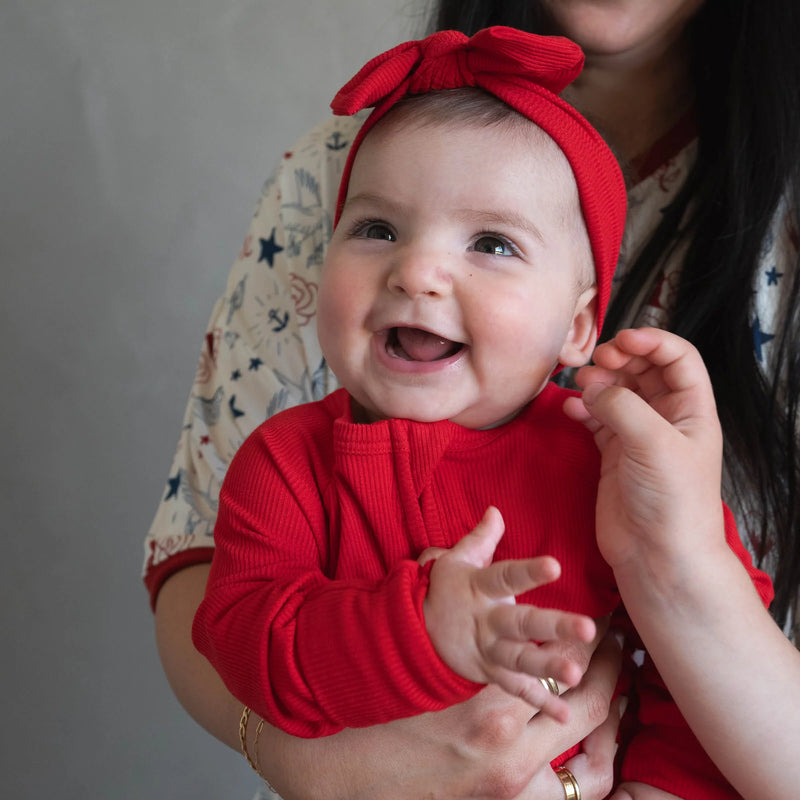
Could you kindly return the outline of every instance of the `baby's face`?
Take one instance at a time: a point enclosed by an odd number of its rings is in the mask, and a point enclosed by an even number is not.
[[[332,370],[371,420],[395,417],[426,421],[449,419],[468,428],[490,427],[510,419],[540,391],[558,363],[576,367],[589,357],[595,334],[595,305],[591,257],[571,169],[558,147],[535,127],[530,134],[498,127],[411,125],[388,123],[375,128],[362,143],[354,163],[343,212],[328,249],[318,300],[318,329],[323,352]]]

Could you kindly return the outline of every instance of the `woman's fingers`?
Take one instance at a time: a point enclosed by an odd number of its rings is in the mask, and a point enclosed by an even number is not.
[[[661,452],[672,443],[680,447],[684,437],[701,447],[716,447],[721,438],[711,383],[699,352],[687,341],[663,330],[643,328],[622,331],[612,340],[598,347],[594,353],[595,365],[582,368],[576,377],[577,384],[583,388],[582,397],[568,398],[563,409],[569,417],[586,425],[595,435],[598,446],[603,452],[614,437],[618,437],[635,459],[638,447],[647,452]]]
[[[604,722],[593,731],[583,740],[581,752],[563,764],[568,769],[580,790],[582,800],[603,800],[608,797],[612,789],[614,780],[614,760],[617,748],[616,739],[624,698],[617,698],[612,704]],[[562,783],[549,765],[535,774],[523,793],[519,796],[518,800],[563,800],[566,792]]]
[[[626,445],[631,447],[644,446],[649,450],[653,445],[653,436],[660,435],[671,437],[677,435],[674,428],[666,424],[661,414],[639,396],[622,387],[593,383],[586,387],[583,394],[583,402],[593,418],[599,423],[621,438]]]
[[[683,338],[663,330],[651,328],[621,330],[612,340],[597,347],[593,355],[594,365],[583,368],[576,379],[580,386],[585,387],[594,382],[612,383],[634,389],[650,402],[663,393],[697,392],[701,388],[703,397],[711,401],[713,395],[702,358],[696,348]]]
[[[563,729],[548,718],[533,717],[529,725],[537,726],[537,737],[543,737],[547,742],[552,739],[555,755],[566,750],[587,736],[606,721],[616,686],[622,662],[621,647],[615,636],[609,633],[602,638],[580,683],[563,695],[563,699],[570,707],[570,717],[572,721],[569,729]]]
[[[581,797],[587,800],[591,798],[606,798],[613,787],[614,773],[614,760],[617,749],[617,733],[626,702],[626,698],[618,697],[613,702],[606,720],[583,740],[581,752],[564,764],[573,774],[581,790]]]

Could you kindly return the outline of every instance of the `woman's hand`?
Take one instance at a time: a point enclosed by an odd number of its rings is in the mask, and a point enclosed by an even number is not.
[[[654,328],[623,330],[614,339],[597,347],[593,356],[595,364],[578,370],[576,381],[584,390],[583,396],[566,401],[565,412],[591,429],[603,457],[598,492],[597,523],[598,546],[619,580],[626,568],[640,573],[652,565],[654,574],[661,574],[667,565],[680,565],[697,557],[699,549],[719,550],[726,547],[721,497],[722,436],[710,381],[699,353],[690,343],[673,334]]]
[[[581,369],[575,377],[585,394],[567,401],[565,412],[591,429],[603,457],[597,516],[598,544],[614,571],[627,612],[674,699],[704,749],[737,791],[747,799],[795,796],[800,782],[800,766],[796,754],[800,731],[800,654],[772,620],[741,561],[726,541],[720,492],[722,439],[709,380],[697,350],[676,335],[653,329],[626,330],[595,350],[595,365]],[[638,794],[621,786],[619,798]],[[742,724],[742,709],[748,709]]]
[[[617,749],[616,738],[620,719],[624,710],[625,699],[620,697],[613,702],[606,720],[583,740],[581,751],[562,765],[569,769],[579,786],[582,800],[592,800],[609,797],[612,789],[614,777],[614,760]],[[563,800],[565,794],[564,788],[552,769],[548,765],[539,770],[519,797],[534,800]],[[631,800],[623,795],[618,798],[615,794],[611,800]]]
[[[586,738],[583,752],[568,763],[581,787],[583,800],[601,800],[610,790],[618,710],[609,710],[620,667],[620,648],[611,636],[589,644],[563,644],[571,660],[588,667],[580,684],[563,696],[570,709],[570,721],[563,725],[543,715],[532,715],[531,706],[489,686],[470,701],[435,714],[427,714],[371,728],[346,730],[333,736],[314,740],[298,739],[265,725],[258,744],[260,769],[286,800],[306,800],[406,798],[519,798],[525,800],[563,800],[564,791],[548,762]],[[159,595],[156,608],[157,641],[165,672],[179,701],[197,722],[216,737],[238,751],[238,727],[242,706],[228,692],[208,662],[193,647],[190,634],[193,616],[204,594],[209,565],[200,565],[180,570],[166,582]],[[251,718],[250,745],[256,728]]]
[[[511,798],[518,800],[563,800],[564,789],[548,763],[558,755],[584,739],[583,751],[567,763],[578,781],[584,800],[600,800],[608,795],[612,784],[616,733],[619,721],[619,700],[610,705],[620,666],[620,649],[613,637],[607,636],[597,643],[571,646],[573,659],[585,663],[598,644],[581,684],[563,695],[570,708],[570,722],[563,725],[541,714],[531,714],[531,707],[491,685],[467,702],[441,711],[364,729],[347,729],[333,736],[314,740],[296,739],[266,726],[258,742],[261,771],[285,800],[348,798],[352,800],[405,800],[424,796],[443,800]]]

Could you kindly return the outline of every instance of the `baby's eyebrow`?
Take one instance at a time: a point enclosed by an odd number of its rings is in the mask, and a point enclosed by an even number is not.
[[[509,226],[526,232],[544,244],[545,240],[543,234],[529,217],[510,210],[480,209],[463,209],[456,212],[458,218],[471,223],[486,226],[496,225],[501,226]]]
[[[390,197],[381,194],[370,192],[361,192],[355,195],[346,197],[345,206],[362,204],[377,207],[383,211],[399,213],[407,212],[410,208],[404,203],[399,202]]]

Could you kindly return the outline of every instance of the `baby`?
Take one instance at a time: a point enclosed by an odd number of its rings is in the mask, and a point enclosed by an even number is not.
[[[566,712],[557,687],[575,685],[581,670],[554,645],[560,639],[592,640],[595,619],[618,610],[619,596],[612,571],[598,550],[594,525],[600,457],[589,430],[564,412],[565,399],[578,396],[551,383],[553,372],[587,363],[601,328],[623,231],[626,193],[616,159],[595,130],[557,95],[580,71],[583,54],[569,41],[492,27],[471,38],[449,31],[395,48],[370,62],[338,93],[333,110],[343,114],[376,106],[353,145],[343,178],[336,224],[325,261],[318,303],[318,333],[325,357],[343,387],[322,401],[287,410],[259,427],[236,454],[222,489],[209,590],[195,620],[194,640],[238,698],[270,723],[300,737],[324,736],[348,727],[372,725],[461,703],[492,682],[559,719]],[[649,662],[633,686],[639,712],[621,774],[647,798],[650,785],[681,794],[712,784],[722,797],[735,797],[692,736]],[[730,518],[728,540],[746,561]]]

